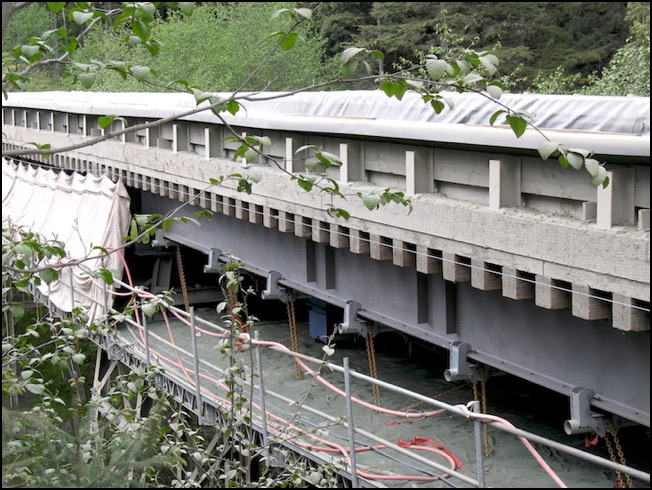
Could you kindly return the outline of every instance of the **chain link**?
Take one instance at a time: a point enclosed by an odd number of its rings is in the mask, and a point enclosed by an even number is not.
[[[185,275],[182,259],[181,248],[180,246],[176,246],[176,255],[179,277],[180,277],[181,287],[184,304],[185,309],[188,314],[190,311],[190,305]]]
[[[626,459],[614,425],[612,422],[608,422],[609,430],[605,437],[605,442],[612,461],[619,462],[623,465],[626,465]],[[625,488],[633,488],[633,483],[630,475],[626,473],[625,477],[626,483]],[[622,474],[618,471],[616,471],[616,481],[622,482]],[[610,433],[613,439],[616,450],[615,451],[609,438]]]
[[[370,376],[374,378],[374,379],[378,379],[378,374],[376,354],[371,327],[367,331],[366,342],[366,346],[368,361],[370,372]],[[381,401],[380,388],[377,384],[372,384],[372,391],[375,405],[381,406]]]
[[[432,399],[436,400],[461,389],[465,388],[467,387],[463,384],[454,387],[437,395],[431,396]],[[406,412],[413,409],[418,407],[426,402],[419,401],[412,404],[399,409],[399,411]]]
[[[294,352],[299,352],[299,345],[297,328],[295,311],[294,300],[292,293],[288,291],[287,301],[286,306],[290,333],[291,345]],[[296,379],[299,381],[303,380],[303,373],[299,364],[295,358],[295,363]]]
[[[479,371],[481,381],[482,403],[482,413],[487,415],[488,408],[487,404],[486,381],[484,374],[484,368],[481,368]],[[489,456],[491,451],[489,441],[489,426],[487,423],[483,423],[483,435],[485,456]]]

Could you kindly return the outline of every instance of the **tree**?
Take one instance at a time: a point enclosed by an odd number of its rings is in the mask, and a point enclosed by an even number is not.
[[[70,477],[61,484],[109,485],[109,481],[93,479],[87,472],[92,457],[93,468],[117,465],[113,454],[99,454],[98,446],[115,444],[116,454],[137,453],[139,466],[129,468],[127,479],[155,485],[161,477],[172,483],[173,476],[160,472],[191,457],[189,446],[178,441],[190,434],[184,428],[170,441],[167,433],[154,433],[148,420],[138,419],[130,410],[117,412],[121,418],[129,416],[140,436],[178,449],[173,458],[149,452],[140,444],[128,445],[119,430],[96,442],[88,442],[99,433],[86,413],[96,407],[84,404],[83,378],[78,369],[88,358],[78,346],[97,325],[87,326],[81,310],[66,322],[39,315],[9,334],[3,346],[3,394],[12,395],[31,393],[40,399],[32,412],[47,414],[47,420],[28,416],[17,418],[18,425],[7,425],[7,450],[3,452],[3,475],[7,484],[43,483],[53,467],[31,465],[32,459],[44,454],[54,455]],[[3,61],[3,91],[23,88],[36,68],[48,65],[65,66],[69,80],[91,89],[106,72],[142,83],[153,83],[158,73],[140,59],[77,62],[70,59],[88,35],[102,25],[121,33],[125,42],[137,45],[155,57],[164,48],[155,35],[158,3],[131,3],[115,9],[112,4],[48,2],[51,13],[64,16],[76,28],[59,27],[31,37],[12,51],[12,59]],[[465,51],[450,62],[434,54],[425,55],[422,66],[411,66],[398,73],[373,73],[372,63],[385,58],[381,50],[351,46],[341,54],[342,74],[331,79],[313,83],[294,92],[345,84],[376,81],[387,96],[401,99],[408,90],[414,91],[438,113],[449,103],[441,89],[474,92],[500,107],[489,120],[492,125],[503,116],[517,137],[521,137],[529,123],[526,116],[500,103],[501,83],[491,80],[498,72],[499,59],[488,52]],[[56,281],[59,269],[83,263],[84,259],[67,262],[62,244],[3,224],[3,311],[12,321],[24,318],[24,310],[12,294],[27,293],[31,283]],[[274,44],[257,65],[250,67],[231,95],[226,98],[191,80],[168,80],[173,86],[194,96],[198,107],[173,117],[116,131],[85,141],[84,146],[194,113],[210,110],[219,120],[224,112],[238,113],[242,100],[264,100],[265,93],[249,95],[242,90],[265,81],[256,77],[277,52],[291,51],[302,39],[297,29],[313,17],[310,9],[284,7],[272,14],[272,21],[280,21],[280,29],[271,34]],[[318,190],[332,197],[343,197],[337,182],[325,172],[328,167],[341,164],[339,157],[314,146],[305,146],[297,152],[305,158],[307,171],[287,176],[306,191]],[[608,185],[605,169],[584,150],[571,150],[541,134],[544,139],[539,149],[542,158],[556,157],[562,165],[587,170],[595,185]],[[117,405],[148,397],[157,400],[161,395],[151,391],[147,379],[156,373],[148,371],[134,373],[135,378],[122,380],[115,388]],[[224,355],[230,355],[242,331],[237,329],[254,318],[239,319],[245,306],[233,298],[221,305],[230,328],[227,342],[223,343]],[[170,216],[135,216],[130,242],[144,241],[176,217]],[[358,194],[369,210],[392,203],[412,205],[403,193],[389,188]],[[53,405],[72,405],[72,439],[58,429],[52,445],[44,448],[38,434],[63,421]],[[267,137],[232,135],[241,144],[234,157],[251,161],[272,144]],[[60,397],[53,382],[44,376],[46,366],[53,365],[66,372],[76,398],[69,402]],[[246,420],[239,411],[249,399],[240,391],[231,389],[233,410],[225,437]],[[245,294],[235,265],[225,274],[223,284],[226,299]],[[257,179],[251,175],[234,174],[210,180],[210,185],[220,185],[228,179],[236,180],[240,191],[250,192]],[[52,154],[73,148],[45,148],[36,144],[36,148],[2,152],[5,157],[22,157],[32,154]],[[235,449],[249,462],[253,438],[243,437],[229,440],[229,449]],[[165,297],[138,299],[138,308],[148,316],[164,306]],[[27,4],[7,1],[3,5],[3,36],[10,17]],[[243,390],[246,374],[235,364],[227,381]],[[193,14],[192,4],[167,2],[185,17]],[[236,474],[226,473],[227,480],[238,476],[243,483],[251,483],[245,468],[238,467]],[[330,203],[325,211],[346,219],[349,212]],[[102,128],[109,128],[117,116],[109,114],[98,122]],[[136,306],[114,316],[115,321],[128,319]],[[18,435],[31,434],[25,447],[14,443]],[[108,281],[114,280],[105,270],[89,271]],[[282,475],[271,481],[278,482],[281,476],[296,485],[296,474]],[[43,471],[37,479],[29,472],[38,469]],[[58,450],[73,445],[74,452]],[[201,460],[199,464],[211,466],[213,462]],[[164,403],[161,408],[170,411],[172,406]],[[201,440],[193,437],[192,444],[199,445]],[[44,265],[44,258],[55,259]]]

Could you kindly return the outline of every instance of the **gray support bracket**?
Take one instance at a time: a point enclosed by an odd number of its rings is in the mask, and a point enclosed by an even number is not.
[[[212,248],[207,255],[208,255],[208,263],[204,267],[204,273],[222,273],[223,271],[222,265],[220,264],[219,259],[223,252],[220,249]]]
[[[367,322],[357,319],[358,311],[362,309],[362,305],[358,302],[349,299],[344,306],[343,322],[338,325],[338,332],[341,334],[358,334],[366,338],[368,331]]]
[[[154,239],[151,242],[151,246],[154,247],[160,248],[161,247],[168,247],[176,244],[168,240],[164,237],[164,233],[162,229],[157,229],[155,235]]]
[[[445,370],[444,377],[448,382],[461,381],[469,381],[475,384],[479,379],[477,366],[468,362],[467,356],[471,348],[470,344],[459,341],[455,341],[451,343],[450,352],[449,369]]]
[[[279,285],[279,281],[282,277],[281,273],[274,271],[269,271],[267,278],[266,289],[261,292],[261,298],[264,300],[278,300],[284,303],[288,301],[287,289]]]
[[[599,413],[591,411],[591,400],[595,394],[593,390],[580,387],[576,387],[571,390],[570,399],[570,404],[571,418],[564,422],[564,430],[569,435],[591,432],[595,432],[601,437],[605,437],[606,433],[606,423],[603,415]]]

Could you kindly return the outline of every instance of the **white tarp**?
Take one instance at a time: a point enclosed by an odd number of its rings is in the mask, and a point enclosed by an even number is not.
[[[2,219],[4,228],[10,219],[12,224],[25,226],[47,238],[62,241],[70,260],[92,257],[80,266],[63,268],[60,272],[60,279],[48,285],[43,284],[38,288],[60,310],[70,312],[73,307],[86,306],[91,320],[104,313],[103,279],[90,277],[84,270],[97,270],[104,267],[117,272],[116,278],[121,278],[123,267],[120,257],[114,253],[104,259],[100,258],[101,252],[92,248],[99,246],[107,250],[116,249],[122,244],[130,222],[130,199],[122,182],[115,183],[105,176],[99,177],[48,169],[13,163],[3,158],[2,171]],[[107,306],[113,304],[110,293],[107,297]]]

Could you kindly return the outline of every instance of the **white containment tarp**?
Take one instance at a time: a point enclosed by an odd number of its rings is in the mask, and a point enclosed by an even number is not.
[[[67,253],[67,261],[88,258],[80,265],[61,268],[59,279],[49,284],[42,283],[38,288],[60,311],[69,312],[74,308],[82,306],[88,309],[89,321],[99,318],[104,312],[104,305],[112,306],[112,295],[104,293],[105,282],[100,278],[89,275],[87,271],[96,271],[104,268],[114,271],[114,277],[122,278],[123,265],[120,255],[114,252],[108,256],[93,247],[101,247],[106,250],[116,250],[122,244],[130,223],[130,199],[122,182],[115,183],[105,176],[84,175],[14,163],[3,158],[2,169],[2,212],[3,228],[10,223],[15,226],[24,226],[48,239],[61,241]]]

